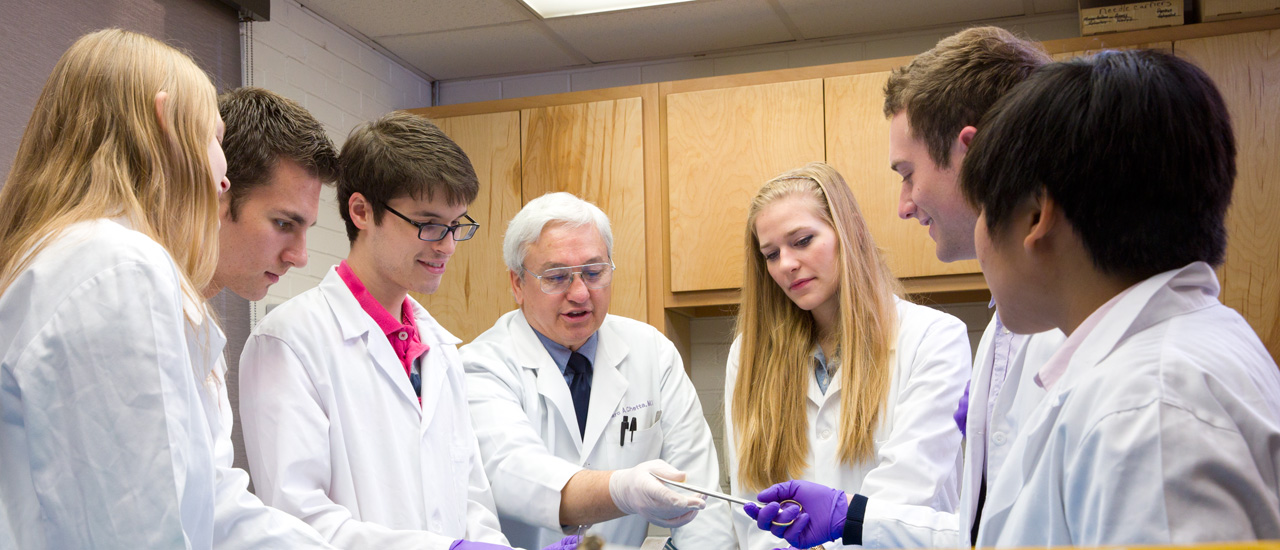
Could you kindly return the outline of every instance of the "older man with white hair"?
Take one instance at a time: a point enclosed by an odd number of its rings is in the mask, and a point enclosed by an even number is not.
[[[712,438],[695,390],[672,343],[653,327],[635,320],[607,314],[611,293],[613,240],[609,220],[598,207],[567,193],[551,193],[530,201],[511,221],[504,238],[503,252],[518,309],[500,317],[494,326],[460,351],[467,374],[469,405],[486,472],[491,480],[503,531],[516,546],[539,547],[583,526],[614,544],[640,546],[651,523],[674,528],[670,546],[687,549],[716,549],[733,547],[727,507],[723,503],[673,491],[650,474],[712,488],[719,486],[718,464]]]

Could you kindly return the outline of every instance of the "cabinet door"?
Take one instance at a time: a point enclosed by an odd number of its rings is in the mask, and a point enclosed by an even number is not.
[[[506,223],[521,208],[519,113],[506,112],[435,119],[435,123],[466,152],[476,171],[480,184],[479,194],[467,211],[481,226],[472,239],[459,243],[438,290],[432,295],[413,295],[445,328],[465,342],[469,342],[492,325],[500,315],[516,308],[501,251],[502,238]]]
[[[751,198],[766,181],[780,173],[824,158],[821,79],[671,94],[666,97],[666,133],[668,172],[671,288],[672,292],[738,288],[742,285],[746,211]]]
[[[1280,29],[1175,42],[1174,49],[1178,55],[1192,61],[1206,71],[1215,82],[1227,103],[1236,137],[1238,174],[1227,219],[1228,245],[1225,265],[1219,270],[1222,301],[1242,314],[1262,339],[1273,358],[1280,360],[1280,216],[1275,215],[1280,206],[1280,102]]]
[[[645,235],[643,134],[642,101],[639,97],[587,103],[528,109],[521,111],[521,130],[523,138],[523,196],[525,202],[549,192],[563,191],[572,193],[599,206],[610,218],[614,242],[613,260],[617,267],[612,285],[610,313],[643,321],[647,321]]]
[[[828,162],[842,174],[852,190],[876,242],[883,252],[894,275],[901,278],[980,272],[976,260],[944,263],[937,259],[935,246],[926,229],[913,220],[901,220],[897,214],[902,178],[890,169],[889,152],[889,121],[883,114],[883,91],[889,72],[880,72],[826,79],[826,150]]]

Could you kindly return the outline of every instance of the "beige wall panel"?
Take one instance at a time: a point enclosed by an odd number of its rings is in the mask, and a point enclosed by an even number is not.
[[[1274,30],[1175,42],[1177,54],[1194,62],[1206,71],[1217,84],[1228,106],[1236,136],[1238,174],[1227,222],[1229,239],[1226,263],[1219,271],[1223,302],[1241,313],[1262,338],[1273,358],[1280,360],[1280,217],[1275,214],[1280,205],[1280,98],[1280,31]]]
[[[516,308],[501,253],[502,236],[507,222],[521,208],[519,112],[511,111],[490,114],[472,115],[438,119],[433,121],[467,153],[477,173],[481,190],[467,212],[481,225],[473,239],[459,243],[437,292],[429,296],[413,294],[444,327],[465,342],[469,342],[492,325],[500,315]]]
[[[666,99],[668,180],[670,203],[670,247],[671,291],[683,291],[739,288],[742,282],[745,219],[748,203],[760,186],[771,177],[809,162],[824,160],[822,80],[809,80],[670,94]]]
[[[645,252],[645,197],[642,98],[623,99],[521,110],[523,153],[523,190],[525,202],[549,192],[568,191],[599,206],[610,218],[614,240],[614,261],[617,267],[612,286],[610,313],[643,321],[647,320]]]
[[[883,87],[890,73],[879,72],[826,79],[826,142],[828,162],[842,174],[853,191],[874,238],[883,252],[893,273],[900,278],[980,272],[980,268],[975,260],[949,263],[937,260],[934,241],[929,237],[927,229],[914,220],[901,220],[897,214],[902,178],[890,169],[889,154],[889,122],[883,114]]]

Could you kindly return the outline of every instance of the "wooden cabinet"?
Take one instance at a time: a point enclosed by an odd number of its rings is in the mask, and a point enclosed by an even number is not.
[[[1259,335],[1274,358],[1280,358],[1280,216],[1275,215],[1280,206],[1280,96],[1280,29],[1179,41],[1174,44],[1175,53],[1196,63],[1214,80],[1227,103],[1236,137],[1238,174],[1227,220],[1228,244],[1226,262],[1219,271],[1222,301],[1242,314]]]
[[[878,245],[882,250],[893,273],[900,278],[969,273],[977,273],[981,270],[975,260],[946,263],[937,260],[934,243],[925,229],[914,220],[902,220],[897,217],[897,206],[901,188],[901,178],[889,168],[889,120],[883,115],[884,85],[889,75],[887,71],[825,79],[826,127],[826,160],[843,175],[858,201],[860,209]]]
[[[476,114],[456,114],[446,109],[423,109],[412,111],[430,118],[468,154],[480,181],[480,193],[468,211],[483,226],[473,239],[460,243],[438,291],[430,296],[413,295],[451,332],[467,343],[491,326],[499,316],[518,307],[512,296],[508,272],[502,257],[502,243],[507,224],[528,201],[549,192],[567,191],[598,205],[609,216],[614,239],[614,260],[618,268],[614,278],[610,313],[645,321],[649,319],[644,132],[641,97],[615,99],[515,109],[521,105],[496,105],[508,109]]]
[[[481,190],[468,212],[482,226],[471,240],[459,242],[438,290],[433,295],[413,295],[451,333],[468,342],[492,326],[498,316],[516,307],[502,258],[501,245],[506,223],[522,206],[521,198],[520,117],[517,111],[440,118],[433,121],[467,153],[477,173]]]
[[[669,197],[670,288],[672,292],[718,289],[734,289],[741,286],[744,261],[745,220],[748,203],[763,183],[781,172],[824,158],[822,80],[809,80],[669,94],[666,98],[666,143]]]
[[[565,191],[598,205],[609,217],[614,240],[614,261],[617,267],[612,286],[610,313],[643,321],[647,319],[644,147],[641,97],[525,109],[521,111],[521,132],[523,147],[522,185],[525,203],[548,192]]]

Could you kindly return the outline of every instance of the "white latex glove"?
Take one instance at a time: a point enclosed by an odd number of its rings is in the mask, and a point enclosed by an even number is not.
[[[627,514],[639,514],[650,522],[661,527],[678,527],[691,521],[705,505],[705,496],[688,496],[675,492],[654,478],[651,473],[675,481],[685,481],[686,475],[661,459],[644,462],[631,468],[614,471],[610,477],[609,488],[611,498],[618,509]]]

